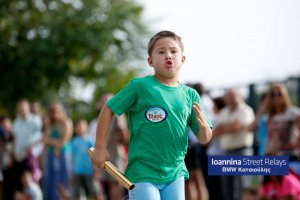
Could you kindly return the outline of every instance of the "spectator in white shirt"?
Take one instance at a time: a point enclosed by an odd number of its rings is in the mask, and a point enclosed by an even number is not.
[[[39,170],[37,158],[32,154],[32,146],[38,143],[40,137],[41,131],[41,124],[39,119],[35,116],[30,113],[30,109],[29,102],[23,99],[17,103],[17,116],[13,122],[13,130],[12,132],[14,136],[15,140],[14,151],[15,165],[15,178],[16,178],[15,182],[18,189],[21,190],[22,186],[20,178],[26,170],[30,171],[33,175],[36,182],[41,177],[40,170]]]

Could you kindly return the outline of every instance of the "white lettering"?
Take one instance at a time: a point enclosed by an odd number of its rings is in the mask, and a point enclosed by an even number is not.
[[[241,160],[236,160],[232,158],[230,159],[225,159],[217,160],[212,158],[211,162],[212,160],[212,163],[210,164],[215,165],[240,165],[242,164]]]

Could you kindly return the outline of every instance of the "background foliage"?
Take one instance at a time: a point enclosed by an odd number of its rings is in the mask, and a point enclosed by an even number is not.
[[[38,100],[46,104],[54,100],[64,100],[73,111],[78,103],[69,93],[71,86],[70,80],[80,80],[85,84],[90,83],[94,84],[97,91],[90,105],[94,104],[96,100],[103,91],[117,92],[127,81],[139,72],[136,68],[130,67],[131,63],[127,61],[141,60],[145,52],[145,40],[148,30],[141,17],[144,8],[129,0],[50,0],[0,0],[0,64],[1,68],[0,79],[0,113],[13,114],[16,101],[23,97],[32,100]],[[75,117],[79,117],[77,112]]]

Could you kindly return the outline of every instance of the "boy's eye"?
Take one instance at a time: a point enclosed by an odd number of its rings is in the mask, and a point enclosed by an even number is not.
[[[173,50],[170,52],[174,53],[177,53],[177,50]]]
[[[164,53],[164,51],[160,51],[157,53],[162,54]]]

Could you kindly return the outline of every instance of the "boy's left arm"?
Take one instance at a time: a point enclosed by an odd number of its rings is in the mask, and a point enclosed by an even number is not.
[[[201,108],[199,104],[195,102],[193,106],[193,110],[195,111],[196,115],[196,121],[199,127],[199,130],[197,134],[196,134],[200,143],[205,144],[206,144],[211,140],[212,136],[212,130],[207,121],[203,113],[202,112]]]

